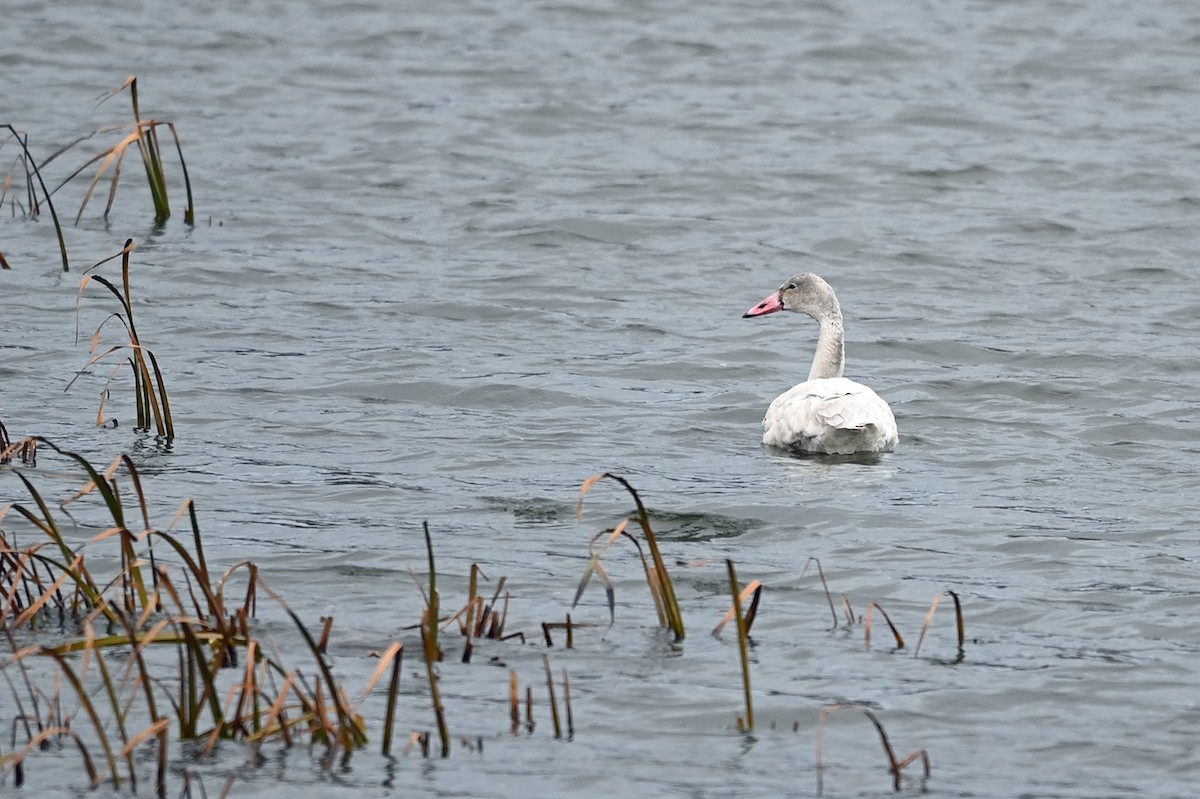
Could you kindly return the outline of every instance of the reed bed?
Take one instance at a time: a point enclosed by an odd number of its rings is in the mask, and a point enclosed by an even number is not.
[[[15,728],[23,736],[0,754],[0,777],[24,785],[29,758],[48,744],[72,744],[89,784],[135,789],[147,778],[143,763],[154,762],[149,778],[154,796],[165,796],[174,742],[189,742],[192,756],[210,754],[223,740],[258,749],[271,743],[323,747],[329,764],[370,743],[361,705],[386,677],[382,752],[392,753],[399,708],[403,643],[394,640],[379,657],[377,667],[356,701],[335,673],[327,655],[333,619],[312,629],[266,581],[253,562],[239,562],[218,575],[209,569],[195,505],[186,501],[165,530],[151,524],[140,474],[132,460],[123,455],[104,470],[43,438],[36,442],[80,470],[84,485],[59,505],[63,508],[96,496],[109,523],[81,545],[68,540],[54,507],[24,471],[15,471],[29,498],[0,507],[0,627],[11,650],[0,665],[18,714]],[[439,693],[437,632],[443,622],[436,613],[437,574],[429,537],[430,569],[427,603],[420,627],[441,756],[450,755],[451,736]],[[254,630],[260,596],[270,598],[293,623],[309,660],[307,667],[285,663]],[[503,617],[474,601],[477,627],[463,632],[502,635]],[[115,573],[99,577],[89,565],[98,549],[114,543],[120,555]],[[53,664],[55,688],[49,692],[34,683],[32,664]],[[22,544],[9,529],[8,519],[19,520],[36,540]],[[430,752],[430,732],[415,729],[408,745]],[[553,683],[548,683],[556,738],[563,735]],[[564,683],[569,734],[574,734],[569,692]],[[465,747],[478,750],[483,742],[462,738]],[[136,754],[146,748],[154,754],[149,760]],[[53,643],[37,643],[49,634]]]
[[[103,469],[41,437],[27,440],[79,471],[83,486],[56,504],[40,493],[27,467],[14,470],[28,497],[0,508],[0,628],[10,647],[0,666],[16,710],[11,744],[0,752],[0,782],[27,783],[36,753],[49,746],[74,753],[89,785],[165,795],[178,780],[179,743],[187,743],[188,758],[205,757],[223,743],[241,745],[261,761],[264,746],[304,746],[318,751],[326,768],[344,762],[375,739],[362,707],[370,696],[383,703],[377,741],[383,755],[418,752],[423,756],[451,757],[452,749],[481,753],[484,737],[453,734],[455,723],[441,696],[448,633],[458,630],[466,664],[477,640],[527,642],[523,632],[506,632],[510,598],[506,577],[498,578],[488,600],[480,587],[487,578],[478,563],[471,566],[465,603],[453,612],[444,612],[433,534],[423,524],[428,571],[418,585],[424,602],[417,624],[424,678],[406,692],[418,695],[432,725],[413,725],[400,748],[404,643],[395,639],[378,652],[374,671],[355,697],[333,667],[328,652],[336,631],[332,617],[306,623],[252,562],[238,562],[218,574],[209,567],[195,504],[185,501],[165,529],[151,524],[143,481],[133,460],[123,455]],[[606,580],[600,558],[617,539],[635,543],[664,630],[682,637],[682,615],[641,497],[624,478],[605,473],[585,481],[580,498],[601,479],[615,480],[635,499],[635,513],[591,541],[587,572]],[[570,676],[565,666],[556,673],[547,650],[542,653],[542,679],[523,683],[515,668],[506,675],[509,734],[534,735],[539,714],[548,718],[547,736],[571,742],[577,733]],[[745,733],[755,731],[749,655],[750,632],[765,592],[760,580],[740,584],[733,563],[726,560],[732,608],[713,631],[716,636],[733,620],[737,631],[744,711],[736,726]],[[301,643],[299,664],[286,662],[256,630],[260,599],[271,601],[290,621]],[[873,710],[838,703],[822,710],[818,726],[817,780],[822,780],[825,720],[835,710],[856,707],[877,727],[896,788],[903,768],[920,758],[928,777],[929,761],[924,749],[899,759]],[[106,519],[102,530],[79,544],[69,540],[58,517],[74,504],[92,501]],[[546,650],[554,646],[550,631],[565,631],[568,652],[581,632],[604,626],[567,619],[542,624]],[[99,553],[114,547],[118,556],[102,577],[95,570]],[[10,518],[25,528],[22,542],[5,526]],[[187,777],[181,793],[204,790],[200,782]],[[51,689],[38,684],[48,667],[54,676]],[[936,599],[920,636],[924,638],[937,606]],[[614,613],[609,582],[609,628]]]

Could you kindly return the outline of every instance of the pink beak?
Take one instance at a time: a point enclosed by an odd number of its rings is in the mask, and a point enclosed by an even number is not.
[[[780,311],[784,309],[778,293],[771,295],[747,311],[742,317],[745,318],[764,315]]]

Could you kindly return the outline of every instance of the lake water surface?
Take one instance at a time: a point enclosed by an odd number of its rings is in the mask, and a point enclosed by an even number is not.
[[[0,417],[14,437],[39,433],[106,464],[123,451],[135,456],[163,526],[186,496],[196,499],[210,557],[221,567],[252,558],[302,618],[335,617],[332,662],[351,687],[364,685],[379,651],[420,618],[424,520],[429,521],[449,597],[476,561],[512,591],[509,626],[529,641],[481,644],[471,665],[443,664],[451,729],[484,740],[484,751],[386,761],[373,746],[331,771],[310,751],[275,748],[258,768],[235,746],[196,766],[212,794],[234,772],[233,796],[813,796],[817,715],[828,702],[866,702],[903,754],[924,746],[933,764],[929,795],[987,797],[1193,796],[1200,773],[1200,530],[1200,291],[1200,13],[1192,2],[513,2],[410,3],[252,0],[241,4],[10,2],[3,12],[3,119],[26,131],[39,158],[89,130],[126,121],[128,99],[94,100],[136,73],[143,115],[176,122],[196,192],[197,224],[157,228],[131,162],[107,224],[102,189],[68,236],[74,271],[62,275],[49,219],[27,223],[4,209],[0,246],[14,270],[0,274]],[[791,314],[745,321],[741,313],[799,271],[818,271],[836,287],[847,318],[847,375],[871,384],[896,410],[902,445],[875,465],[789,458],[760,448],[758,423],[770,399],[806,376],[816,325]],[[76,344],[76,290],[82,269],[117,250],[133,236],[137,324],[164,367],[179,434],[168,448],[134,431],[127,391],[110,401],[117,429],[93,427],[104,366],[66,390],[107,307],[99,294],[84,299]],[[542,645],[539,625],[568,613],[592,537],[630,509],[615,486],[594,488],[581,523],[574,514],[581,481],[605,469],[627,476],[648,503],[672,567],[690,635],[677,648],[660,632],[632,550],[612,553],[616,625],[577,632],[574,652]],[[508,732],[507,665],[537,681],[543,652],[572,672],[575,740]],[[729,605],[724,558],[766,585],[752,651],[757,733],[735,731],[742,696],[735,644],[707,635]],[[847,713],[828,730],[826,796],[881,796],[891,787],[872,728]],[[876,600],[895,618],[909,645],[895,652],[877,627],[868,651],[861,624],[833,626],[810,556],[859,613]],[[73,751],[35,759],[28,791],[73,797],[87,783]],[[930,601],[947,588],[963,597],[969,642],[959,662],[946,606],[917,658],[911,652]],[[400,727],[431,729],[414,658]],[[29,477],[49,492],[78,482],[48,456]],[[603,591],[593,585],[574,617],[606,624]],[[52,165],[59,180],[101,145],[98,136]],[[62,214],[73,218],[85,186],[77,181],[55,195]],[[0,470],[0,504],[25,498],[16,476]],[[0,689],[0,722],[11,725],[10,694]]]

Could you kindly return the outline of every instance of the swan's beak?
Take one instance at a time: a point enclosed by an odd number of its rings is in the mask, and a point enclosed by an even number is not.
[[[771,295],[747,311],[742,317],[745,318],[764,315],[784,310],[784,308],[778,292]]]

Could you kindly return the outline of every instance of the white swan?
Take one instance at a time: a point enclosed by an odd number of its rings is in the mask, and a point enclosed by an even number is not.
[[[816,349],[808,379],[779,396],[770,404],[763,421],[763,444],[805,453],[827,454],[879,453],[893,451],[898,443],[898,432],[894,416],[888,404],[870,388],[842,376],[844,365],[844,330],[842,313],[832,287],[818,275],[806,273],[795,275],[776,292],[746,312],[744,318],[764,315],[785,310],[805,313],[817,320],[820,326]]]

